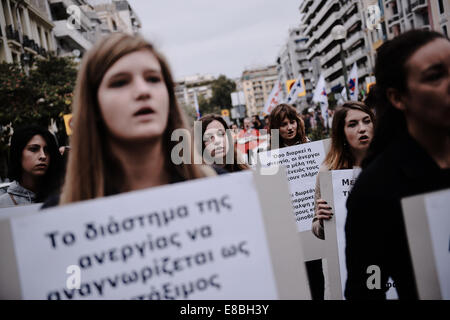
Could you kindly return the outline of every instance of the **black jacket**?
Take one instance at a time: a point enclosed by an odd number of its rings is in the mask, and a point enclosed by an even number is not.
[[[393,140],[386,150],[364,169],[360,175],[347,201],[347,217],[345,229],[346,235],[346,260],[348,275],[345,292],[346,299],[385,299],[386,290],[384,285],[390,276],[395,284],[399,299],[418,299],[418,297],[401,206],[401,198],[443,189],[450,187],[450,169],[442,170],[419,144],[411,136],[405,135]],[[381,271],[381,290],[369,290],[367,286],[367,280],[374,273],[367,273],[367,268],[371,265],[378,265]]]

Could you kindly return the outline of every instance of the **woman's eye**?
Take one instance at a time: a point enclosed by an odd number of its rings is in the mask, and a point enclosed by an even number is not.
[[[161,78],[157,76],[150,76],[152,77],[148,77],[147,80],[148,82],[157,83],[161,81]]]
[[[363,121],[365,124],[369,124],[373,121],[369,120],[371,119],[367,119]]]
[[[355,127],[356,125],[357,124],[353,122],[349,124],[348,123],[348,127]]]
[[[443,72],[436,72],[429,74],[425,79],[428,81],[434,81],[439,79],[443,76]]]
[[[121,87],[127,84],[127,80],[115,80],[117,81],[113,81],[110,85],[110,87],[114,88]]]

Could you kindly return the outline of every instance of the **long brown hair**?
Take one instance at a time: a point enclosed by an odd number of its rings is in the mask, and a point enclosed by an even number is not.
[[[269,123],[270,131],[273,129],[278,129],[281,127],[282,123],[286,117],[290,120],[295,120],[297,123],[297,133],[295,139],[301,143],[306,143],[307,141],[304,122],[297,112],[293,106],[286,104],[280,104],[274,108],[270,114]],[[283,139],[280,136],[280,145],[281,147],[284,143]]]
[[[199,119],[202,126],[202,144],[198,151],[199,151],[202,156],[206,146],[203,137],[208,126],[211,122],[216,121],[220,122],[223,126],[227,135],[227,138],[230,146],[227,151],[227,156],[229,152],[233,152],[233,164],[225,164],[224,169],[230,172],[233,172],[250,169],[250,168],[244,161],[241,154],[236,145],[234,145],[233,139],[230,132],[229,128],[225,120],[221,116],[214,114],[208,114]],[[233,148],[230,147],[233,146]]]
[[[356,101],[348,101],[336,109],[333,118],[331,134],[331,147],[324,161],[329,170],[352,169],[355,161],[353,154],[351,153],[350,146],[347,141],[344,130],[345,124],[345,119],[349,110],[359,110],[369,115],[372,122],[375,126],[375,117],[370,108],[363,103]]]
[[[99,41],[85,56],[78,74],[73,105],[73,119],[74,125],[67,170],[60,203],[63,204],[100,197],[117,190],[123,175],[120,164],[111,154],[107,146],[107,132],[100,111],[97,98],[98,89],[105,74],[110,67],[125,55],[142,50],[149,50],[157,59],[160,64],[162,74],[169,96],[169,111],[167,127],[163,135],[163,140],[166,159],[171,159],[170,153],[176,142],[171,140],[172,131],[181,128],[188,130],[185,117],[178,105],[175,96],[173,79],[168,64],[164,58],[151,44],[141,37],[120,33],[114,33]],[[207,175],[200,166],[191,164],[181,164],[176,166],[171,162],[167,165],[171,175],[178,175],[186,180],[203,177]]]

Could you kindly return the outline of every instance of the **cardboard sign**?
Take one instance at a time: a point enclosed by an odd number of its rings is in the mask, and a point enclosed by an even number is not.
[[[259,161],[262,167],[269,167],[280,166],[286,168],[293,208],[296,219],[299,232],[311,231],[312,227],[312,220],[314,216],[314,197],[317,175],[321,164],[325,158],[329,148],[330,139],[322,140],[259,153]]]
[[[258,299],[309,299],[310,295],[307,283],[299,237],[293,220],[285,173],[269,176],[258,176],[249,171],[217,177],[201,179],[72,204],[46,210],[39,214],[11,218],[0,222],[0,298],[5,299]]]
[[[406,198],[402,200],[403,213],[416,282],[418,293],[420,299],[439,299],[450,300],[450,209],[450,189]]]
[[[330,285],[330,292],[333,299],[343,299],[347,277],[345,249],[346,244],[345,239],[345,226],[347,215],[346,202],[349,194],[357,178],[362,169],[350,169],[348,170],[336,170],[325,172],[319,174],[321,193],[322,198],[333,208],[334,215],[332,219],[324,221],[324,230],[327,250],[324,257],[327,259],[328,272]],[[387,299],[394,300],[399,298],[393,285],[393,281],[389,279],[390,287],[386,294]]]
[[[1,208],[0,211],[0,220],[3,219],[8,219],[6,218],[21,216],[39,212],[39,210],[42,205],[42,202],[37,204],[23,205],[10,207],[6,208]]]

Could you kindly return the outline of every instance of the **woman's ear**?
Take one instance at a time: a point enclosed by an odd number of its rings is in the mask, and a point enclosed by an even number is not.
[[[398,90],[397,89],[389,88],[388,88],[386,92],[387,97],[390,103],[397,109],[401,111],[405,111],[406,109],[404,101],[402,96]]]

